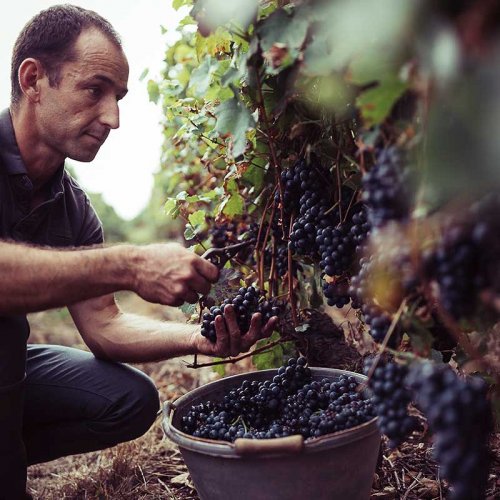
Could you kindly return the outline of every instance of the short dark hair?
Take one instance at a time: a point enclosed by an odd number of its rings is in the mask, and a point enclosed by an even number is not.
[[[12,56],[11,69],[11,104],[16,105],[19,101],[22,94],[17,75],[21,63],[27,58],[31,57],[39,60],[47,73],[51,86],[58,86],[61,67],[64,63],[75,59],[74,44],[81,32],[90,28],[97,28],[114,44],[121,47],[121,40],[119,35],[108,21],[94,11],[67,4],[62,4],[50,7],[38,13],[24,26],[15,43]]]

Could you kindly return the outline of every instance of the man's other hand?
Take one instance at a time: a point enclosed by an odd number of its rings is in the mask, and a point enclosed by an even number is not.
[[[185,302],[194,303],[198,301],[199,294],[206,295],[210,290],[212,284],[218,281],[219,269],[213,264],[177,243],[159,243],[135,248],[132,268],[133,278],[132,290],[146,300],[150,302],[179,307]]]
[[[277,317],[270,318],[266,325],[262,325],[262,317],[260,313],[253,313],[248,332],[241,332],[237,322],[237,318],[232,304],[224,307],[224,314],[220,315],[215,318],[215,327],[217,339],[215,343],[210,342],[207,338],[203,337],[199,332],[194,336],[193,341],[197,353],[224,358],[231,356],[236,356],[241,353],[246,352],[259,340],[270,336],[277,325],[278,321]]]

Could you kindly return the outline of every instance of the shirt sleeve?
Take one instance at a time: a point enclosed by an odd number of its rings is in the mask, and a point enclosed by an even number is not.
[[[86,195],[85,198],[84,215],[80,232],[77,239],[76,246],[89,246],[104,243],[104,236],[102,224],[91,203],[88,197]]]

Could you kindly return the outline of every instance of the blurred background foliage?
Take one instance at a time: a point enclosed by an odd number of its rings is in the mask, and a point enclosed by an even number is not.
[[[232,7],[221,0],[173,0],[174,7],[187,12],[178,29],[180,40],[166,49],[163,79],[148,82],[151,100],[161,105],[165,116],[162,166],[155,183],[168,199],[165,207],[168,216],[182,217],[192,239],[202,227],[192,227],[187,217],[200,207],[216,216],[232,216],[252,211],[272,177],[267,127],[273,127],[279,162],[285,168],[293,153],[300,154],[307,135],[309,148],[334,161],[339,150],[338,141],[347,141],[345,130],[350,129],[368,153],[392,140],[413,150],[422,180],[418,211],[424,216],[463,196],[472,197],[500,183],[498,132],[500,127],[500,100],[497,86],[500,69],[499,10],[497,1],[440,1],[402,2],[397,0],[278,1],[243,0]],[[344,174],[360,169],[359,157],[339,158]]]

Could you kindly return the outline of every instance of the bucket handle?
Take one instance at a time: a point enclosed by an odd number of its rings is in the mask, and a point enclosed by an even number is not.
[[[274,453],[286,453],[290,454],[302,452],[304,445],[304,440],[302,435],[298,434],[280,438],[268,439],[255,439],[239,438],[234,441],[235,452],[239,455],[254,455]]]
[[[163,406],[159,411],[158,413],[163,413],[164,421],[168,426],[169,428],[171,424],[171,414],[175,408],[175,406],[174,402],[169,401],[165,401],[167,402],[164,402]]]

